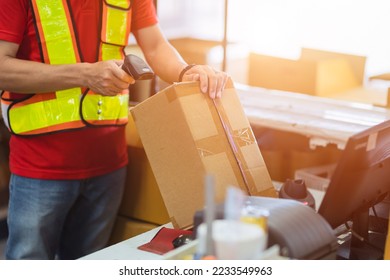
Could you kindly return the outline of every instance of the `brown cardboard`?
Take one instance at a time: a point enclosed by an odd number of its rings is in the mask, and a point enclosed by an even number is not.
[[[147,158],[144,149],[135,147],[128,146],[129,160],[127,177],[125,189],[121,205],[119,209],[119,214],[127,217],[136,219],[161,225],[170,221],[164,202]]]
[[[169,41],[181,55],[187,63],[201,64],[205,64],[210,65],[209,55],[211,50],[217,47],[221,47],[221,42],[215,41],[205,40],[187,37],[183,37],[185,38],[180,38],[172,39]]]
[[[354,56],[315,50],[307,49],[303,49],[300,59],[296,60],[270,56],[255,53],[251,53],[249,57],[249,66],[248,81],[249,85],[267,88],[308,94],[322,96],[327,96],[352,89],[361,85],[365,59],[362,57]]]
[[[334,52],[315,49],[306,48],[302,48],[301,51],[300,59],[303,60],[318,61],[322,61],[332,59],[342,59],[348,62],[359,85],[362,85],[364,81],[365,69],[366,57],[364,56],[355,55],[343,53]]]
[[[111,236],[110,235],[109,245],[115,244],[119,242],[123,241],[153,229],[157,227],[157,225],[150,223],[135,220],[127,217],[117,216]]]
[[[119,210],[119,214],[127,217],[161,225],[169,222],[169,217],[154,176],[144,150],[131,114],[129,116],[129,121],[126,127],[126,135],[129,161],[127,173],[127,178],[123,198]]]
[[[192,225],[194,213],[204,207],[204,178],[206,174],[211,174],[215,177],[216,187],[216,202],[222,202],[225,197],[226,188],[230,185],[240,187],[246,194],[260,196],[276,196],[270,177],[249,123],[245,115],[232,82],[228,83],[221,99],[212,100],[205,94],[201,93],[197,82],[181,83],[172,85],[131,109],[134,120],[162,196],[172,222],[175,228],[187,228]],[[241,167],[237,164],[239,159]]]

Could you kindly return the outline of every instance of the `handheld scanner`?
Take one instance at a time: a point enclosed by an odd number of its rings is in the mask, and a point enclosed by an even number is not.
[[[136,80],[143,80],[152,79],[154,76],[154,74],[150,67],[144,62],[144,60],[137,56],[132,54],[130,54],[126,56],[124,60],[124,64],[122,65],[122,69],[128,73],[130,75]]]

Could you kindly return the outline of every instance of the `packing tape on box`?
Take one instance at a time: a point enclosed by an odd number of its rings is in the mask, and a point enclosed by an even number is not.
[[[224,120],[228,120],[226,113],[220,102],[219,103],[220,100],[213,99],[213,103],[215,107],[219,117],[221,123],[223,127],[231,148],[232,150],[240,171],[246,188],[248,193],[250,193],[249,182],[248,183],[249,178],[247,178],[246,172],[243,171],[247,169],[245,160],[241,152],[241,150],[237,145],[233,136],[233,132],[231,127],[229,123]],[[252,134],[252,142],[254,142],[254,137]]]

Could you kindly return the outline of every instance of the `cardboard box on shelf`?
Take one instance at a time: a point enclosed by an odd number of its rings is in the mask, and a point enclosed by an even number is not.
[[[327,96],[358,87],[362,85],[365,61],[365,57],[308,49],[303,49],[300,58],[296,60],[264,55],[256,53],[251,53],[249,57],[249,66],[248,81],[249,85],[267,88],[308,94],[320,96]]]
[[[119,209],[119,214],[127,217],[161,225],[169,222],[169,217],[154,176],[147,158],[132,117],[130,113],[129,117],[129,121],[126,127],[126,136],[128,147],[129,160],[126,184],[124,193],[121,205]]]
[[[198,82],[182,83],[174,84],[131,109],[136,126],[171,220],[175,228],[188,228],[192,226],[194,213],[204,207],[204,179],[207,174],[215,175],[216,202],[222,202],[225,197],[226,188],[231,185],[241,188],[246,194],[258,196],[277,196],[273,185],[249,123],[245,114],[231,80],[225,88],[221,99],[212,100],[205,94],[201,93]]]
[[[302,60],[315,61],[319,61],[331,59],[342,59],[347,61],[350,66],[359,85],[363,85],[364,81],[365,70],[366,58],[365,56],[354,55],[350,54],[335,52],[321,50],[308,48],[302,48],[300,58]]]

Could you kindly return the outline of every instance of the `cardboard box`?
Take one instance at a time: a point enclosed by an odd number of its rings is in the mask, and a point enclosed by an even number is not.
[[[302,48],[300,58],[301,60],[312,61],[320,61],[332,59],[341,59],[347,61],[350,66],[353,73],[359,85],[363,85],[364,81],[365,71],[366,57],[364,56],[354,55],[350,54],[327,51],[315,49],[306,48]]]
[[[129,115],[129,121],[126,127],[126,136],[128,147],[129,164],[128,165],[126,185],[122,201],[119,210],[119,214],[127,217],[161,225],[166,223],[170,220],[162,197],[149,163],[131,115]]]
[[[356,56],[307,49],[303,49],[301,56],[298,60],[294,60],[283,58],[263,55],[255,53],[251,53],[249,57],[249,66],[248,81],[249,85],[267,88],[308,94],[322,96],[327,96],[361,86],[364,69],[365,58]]]
[[[125,217],[117,216],[111,236],[110,235],[109,245],[115,244],[141,234],[157,227],[157,225],[150,223],[139,221]]]
[[[296,179],[300,179],[304,180],[307,187],[311,189],[315,189],[321,191],[326,191],[330,183],[331,178],[333,174],[337,164],[329,164],[327,165],[323,165],[300,169],[296,170],[294,178]]]
[[[214,101],[200,91],[198,82],[174,84],[153,96],[131,109],[136,126],[171,220],[175,228],[188,228],[192,226],[194,213],[204,207],[204,179],[206,174],[214,175],[216,183],[216,202],[224,201],[226,188],[230,185],[240,187],[246,194],[260,196],[277,196],[249,123],[245,115],[231,80],[227,85],[222,98]]]
[[[205,40],[193,38],[185,37],[183,38],[171,39],[169,41],[176,50],[177,50],[187,63],[202,64],[210,65],[211,62],[213,62],[211,57],[213,50],[219,48],[222,50],[221,42],[217,41]]]
[[[169,216],[153,173],[143,148],[140,148],[128,146],[129,160],[127,177],[125,189],[121,205],[119,209],[119,214],[127,217],[161,225],[170,221]]]

